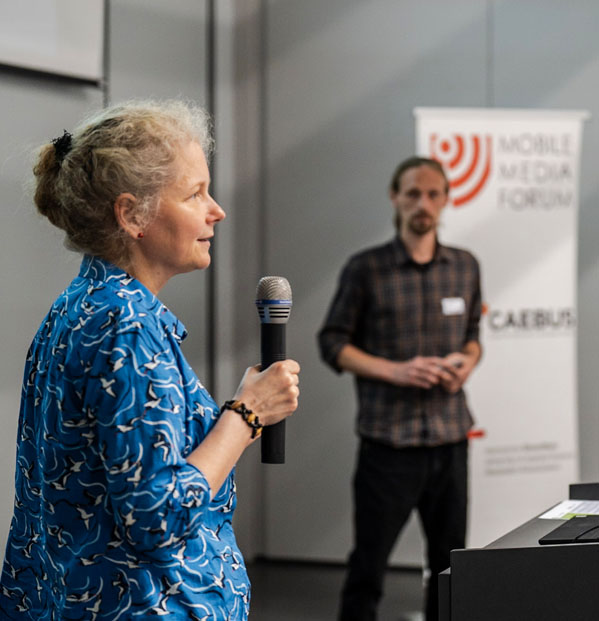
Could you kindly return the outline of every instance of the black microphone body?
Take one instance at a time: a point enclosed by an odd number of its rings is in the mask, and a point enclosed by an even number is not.
[[[292,293],[288,282],[285,278],[276,276],[268,276],[260,279],[256,294],[256,303],[261,323],[261,370],[267,369],[272,363],[286,359],[286,324],[289,317],[292,303]],[[276,464],[285,463],[285,419],[275,424],[264,427],[261,438],[261,463]]]
[[[286,359],[286,324],[261,323],[261,369],[264,370],[274,362]],[[262,463],[277,464],[285,463],[285,419],[277,423],[264,427],[262,432],[261,447],[261,457]]]

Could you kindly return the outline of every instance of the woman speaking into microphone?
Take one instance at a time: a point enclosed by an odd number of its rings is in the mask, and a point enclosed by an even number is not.
[[[181,101],[130,103],[109,108],[41,148],[35,168],[35,203],[40,213],[65,232],[67,246],[84,254],[78,275],[58,297],[41,324],[26,356],[17,440],[15,505],[0,584],[0,618],[21,620],[144,619],[158,615],[179,619],[244,620],[249,614],[250,586],[231,522],[236,502],[233,469],[240,455],[260,435],[263,426],[281,422],[297,408],[299,364],[291,360],[277,362],[263,372],[250,366],[232,398],[219,407],[202,385],[180,350],[186,329],[157,297],[166,283],[177,274],[208,268],[215,226],[226,214],[210,195],[207,159],[212,146],[207,115],[202,109]]]

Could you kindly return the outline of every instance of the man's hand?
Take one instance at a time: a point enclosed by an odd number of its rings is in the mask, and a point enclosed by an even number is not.
[[[461,352],[453,352],[442,359],[442,364],[448,375],[440,383],[444,390],[452,394],[457,393],[462,387],[476,364],[478,358]]]
[[[450,383],[453,379],[453,375],[449,369],[443,358],[432,356],[417,356],[405,362],[393,362],[391,372],[391,383],[401,386],[409,386],[429,389],[439,384]]]
[[[462,352],[452,353],[444,357],[430,356],[418,356],[406,361],[396,361],[370,354],[350,344],[345,344],[338,354],[337,361],[340,368],[353,373],[361,377],[383,381],[398,386],[408,386],[428,389],[439,385],[449,392],[458,392],[481,356],[480,346],[476,341],[466,343]]]

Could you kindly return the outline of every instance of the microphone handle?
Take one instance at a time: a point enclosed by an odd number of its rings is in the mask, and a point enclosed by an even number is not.
[[[261,369],[264,370],[274,362],[286,359],[286,324],[261,323]],[[285,464],[285,419],[277,423],[263,428],[261,439],[261,463],[276,464]]]

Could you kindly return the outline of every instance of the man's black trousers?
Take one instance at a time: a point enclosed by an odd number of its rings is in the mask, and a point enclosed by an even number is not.
[[[397,449],[362,438],[353,484],[354,502],[354,547],[350,556],[348,571],[342,593],[339,621],[375,621],[378,602],[383,594],[383,583],[389,555],[413,508],[417,508],[426,539],[428,567],[431,573],[425,603],[426,621],[436,621],[438,617],[438,573],[450,567],[450,550],[465,547],[467,507],[467,477],[468,447],[467,440],[458,443],[432,447],[418,447]]]

